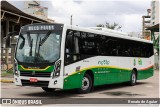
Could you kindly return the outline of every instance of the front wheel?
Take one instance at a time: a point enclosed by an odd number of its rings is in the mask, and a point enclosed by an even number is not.
[[[129,84],[132,86],[134,86],[136,84],[137,80],[136,72],[134,71],[132,71],[130,82]]]
[[[42,87],[42,89],[46,92],[54,92],[56,90],[52,88]]]
[[[78,92],[81,94],[85,94],[89,92],[90,92],[90,91],[92,87],[92,80],[89,74],[85,74],[82,80],[82,85],[80,89],[78,89]]]

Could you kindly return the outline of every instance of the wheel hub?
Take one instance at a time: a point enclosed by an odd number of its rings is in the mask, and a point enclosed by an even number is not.
[[[82,81],[82,90],[87,90],[89,87],[89,79],[86,77],[84,77]]]
[[[87,86],[87,82],[85,80],[84,85],[85,86]]]
[[[134,73],[132,76],[132,82],[135,83],[136,79],[136,77]]]

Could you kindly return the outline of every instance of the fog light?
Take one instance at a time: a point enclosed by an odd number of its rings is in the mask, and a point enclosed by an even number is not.
[[[55,80],[54,83],[54,85],[57,84],[57,80]]]
[[[60,73],[56,73],[56,76],[60,75],[58,74]]]
[[[15,74],[18,74],[18,71],[15,71]]]

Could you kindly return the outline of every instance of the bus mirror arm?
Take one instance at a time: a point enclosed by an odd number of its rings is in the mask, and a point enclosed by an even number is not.
[[[17,31],[12,31],[14,32],[9,32],[7,36],[15,36],[19,34]]]

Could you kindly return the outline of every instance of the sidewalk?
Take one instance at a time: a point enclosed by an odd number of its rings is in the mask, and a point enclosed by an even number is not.
[[[5,83],[13,83],[14,82],[14,78],[8,77],[1,77],[1,78],[0,82]]]
[[[2,77],[1,74],[3,72],[0,72],[0,82],[5,83],[13,83],[14,79],[14,78],[10,76],[8,77]]]

